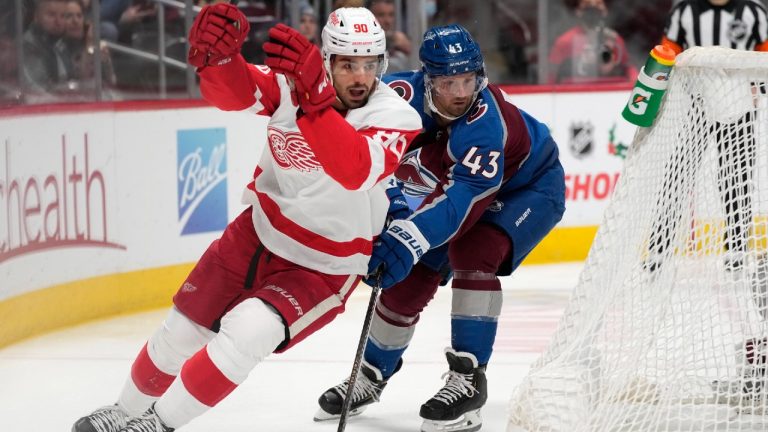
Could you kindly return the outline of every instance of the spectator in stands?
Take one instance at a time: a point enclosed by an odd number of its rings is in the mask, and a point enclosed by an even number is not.
[[[24,54],[24,61],[22,65],[22,85],[25,91],[31,96],[31,100],[38,102],[48,102],[56,99],[54,94],[60,86],[65,85],[68,78],[65,63],[60,53],[55,46],[64,31],[66,8],[65,0],[36,0],[34,7],[32,22],[23,35],[22,46]]]
[[[344,7],[363,7],[365,2],[364,0],[335,0],[333,4],[333,10]]]
[[[18,104],[22,101],[18,83],[18,69],[16,45],[12,35],[4,31],[0,33],[0,107],[5,106]]]
[[[143,24],[147,22],[151,22],[152,29],[156,31],[156,25],[155,21],[157,14],[157,4],[151,0],[133,0],[131,4],[125,9],[119,18],[118,25],[118,41],[124,44],[134,46],[133,36],[136,31]]]
[[[407,35],[397,29],[395,4],[394,0],[369,0],[368,7],[374,15],[384,30],[387,38],[387,48],[389,59],[389,63],[388,72],[397,72],[411,69],[408,58],[412,50],[412,45],[410,40]]]
[[[112,41],[114,42],[118,40],[119,32],[118,26],[123,13],[131,6],[132,0],[100,0],[101,35],[101,39]]]
[[[606,20],[608,13],[604,0],[579,0],[574,13],[579,23],[557,38],[549,56],[551,71],[548,79],[550,83],[578,82],[633,81],[637,76],[637,69],[629,63],[629,57],[623,38],[614,30],[606,26]]]
[[[94,89],[94,58],[95,48],[91,30],[92,26],[84,15],[85,9],[83,0],[66,0],[65,30],[63,36],[56,45],[62,54],[66,65],[68,69],[67,74],[70,80],[70,87],[74,90]],[[116,80],[109,51],[106,44],[102,43],[100,49],[103,83],[107,85],[114,85]]]
[[[304,3],[300,9],[300,19],[298,27],[299,32],[315,45],[320,45],[318,27],[318,20],[317,15],[314,9],[311,5]]]
[[[243,12],[246,16],[250,25],[250,32],[241,50],[241,54],[245,58],[247,62],[254,64],[263,64],[265,61],[265,56],[261,45],[268,40],[268,30],[279,22],[277,16],[275,1],[247,0],[237,2],[238,9]],[[288,16],[290,13],[288,8],[283,9],[283,16]]]

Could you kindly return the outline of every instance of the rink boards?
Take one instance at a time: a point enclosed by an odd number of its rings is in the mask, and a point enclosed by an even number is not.
[[[0,332],[0,346],[55,328],[98,318],[168,305],[171,296],[204,249],[243,208],[239,199],[265,143],[266,118],[244,113],[226,113],[195,102],[126,103],[37,107],[4,112],[0,119],[0,316],[4,317]],[[635,129],[618,116],[628,93],[624,90],[601,92],[551,94],[532,92],[512,96],[519,106],[550,125],[561,150],[568,190],[567,211],[561,224],[529,257],[526,264],[584,260],[622,165],[621,150],[630,143]]]

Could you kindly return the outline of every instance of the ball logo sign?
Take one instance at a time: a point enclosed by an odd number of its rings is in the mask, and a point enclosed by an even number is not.
[[[182,235],[224,230],[228,221],[227,206],[227,191],[226,130],[222,128],[206,129],[182,130],[177,131],[177,165],[178,215]]]

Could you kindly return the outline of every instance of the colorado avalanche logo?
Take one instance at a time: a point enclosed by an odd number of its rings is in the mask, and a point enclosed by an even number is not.
[[[389,86],[402,98],[407,102],[409,102],[412,100],[414,93],[413,87],[411,83],[405,80],[396,80],[389,83]]]
[[[415,197],[423,197],[428,195],[436,188],[438,181],[437,177],[421,164],[420,157],[421,148],[405,155],[395,173],[396,178],[403,183],[403,191],[405,195]]]
[[[303,172],[310,172],[314,170],[320,170],[321,166],[316,160],[314,154],[300,133],[292,132],[284,132],[272,127],[268,127],[268,139],[270,150],[277,165],[286,170],[292,169],[296,169]]]
[[[470,110],[470,112],[467,118],[467,124],[470,124],[482,117],[488,110],[488,105],[480,98],[478,98],[474,105]]]

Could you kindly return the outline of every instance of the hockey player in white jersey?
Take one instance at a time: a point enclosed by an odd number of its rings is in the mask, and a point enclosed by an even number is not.
[[[408,144],[422,128],[419,115],[389,87],[378,82],[387,64],[384,32],[367,8],[345,8],[332,12],[322,34],[322,52],[294,29],[280,24],[269,30],[270,42],[265,43],[266,65],[248,65],[238,51],[248,33],[248,20],[234,5],[221,3],[203,8],[190,31],[189,63],[197,67],[204,98],[220,109],[246,111],[270,117],[267,145],[243,196],[248,208],[228,225],[221,237],[212,243],[173,298],[174,305],[166,319],[140,351],[116,404],[99,409],[75,422],[73,432],[105,432],[174,431],[217,404],[245,380],[249,372],[270,353],[285,351],[329,322],[344,309],[344,303],[366,271],[374,237],[383,230],[389,202],[385,188]]]

